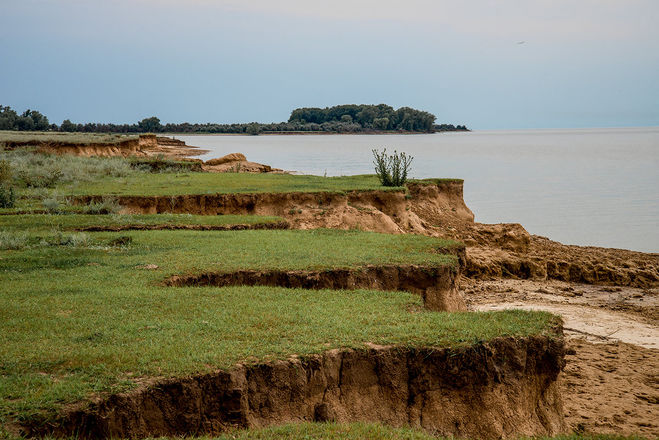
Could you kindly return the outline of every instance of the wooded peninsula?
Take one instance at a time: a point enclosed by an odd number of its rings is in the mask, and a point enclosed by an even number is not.
[[[75,123],[66,118],[60,125],[50,123],[47,117],[38,111],[29,109],[20,114],[8,106],[0,106],[0,130],[105,133],[189,133],[222,134],[243,134],[256,135],[260,134],[295,133],[432,133],[440,131],[469,131],[465,125],[435,124],[436,116],[428,112],[407,107],[396,109],[386,104],[370,105],[358,105],[351,104],[320,108],[298,108],[293,110],[287,122],[261,123],[257,122],[225,124],[211,123],[170,123],[162,124],[158,117],[153,116],[132,124],[94,123]]]

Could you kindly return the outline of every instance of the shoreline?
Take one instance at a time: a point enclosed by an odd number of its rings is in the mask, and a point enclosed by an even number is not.
[[[444,131],[426,132],[403,132],[393,131],[371,132],[344,132],[340,133],[336,132],[310,132],[298,131],[276,132],[264,132],[257,135],[253,135],[246,133],[174,133],[166,132],[157,134],[164,136],[251,136],[255,137],[260,136],[270,136],[297,135],[308,136],[306,135],[316,136],[329,135],[327,136],[342,135],[428,135],[441,133],[464,132],[471,132],[471,130],[442,130]]]

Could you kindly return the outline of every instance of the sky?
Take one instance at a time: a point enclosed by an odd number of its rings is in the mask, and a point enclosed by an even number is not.
[[[39,110],[53,121],[132,123],[155,114],[164,122],[276,122],[286,120],[294,108],[356,103],[414,107],[434,113],[438,123],[466,124],[469,128],[481,130],[631,126],[659,126],[659,0],[351,0],[1,0],[0,5],[0,103],[21,112],[28,108]]]

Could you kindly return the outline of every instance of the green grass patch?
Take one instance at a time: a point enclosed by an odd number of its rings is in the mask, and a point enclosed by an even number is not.
[[[0,215],[0,229],[7,231],[31,231],[72,230],[96,226],[101,227],[139,226],[158,225],[192,225],[215,226],[250,225],[276,223],[284,220],[279,217],[243,215],[224,215],[208,216],[185,214],[157,214],[135,215],[63,215],[35,214],[33,215]]]
[[[503,335],[520,336],[550,332],[555,319],[550,314],[519,311],[488,313],[444,313],[424,311],[420,297],[402,292],[360,291],[315,291],[266,287],[166,288],[159,284],[169,274],[193,271],[228,271],[243,268],[315,269],[396,263],[433,265],[451,263],[454,258],[437,252],[446,242],[428,237],[377,234],[352,231],[251,231],[227,232],[163,231],[108,233],[91,233],[86,241],[71,245],[39,245],[40,231],[21,231],[34,246],[19,250],[0,251],[0,330],[0,419],[29,419],[37,414],[53,415],[64,404],[82,400],[90,395],[130,389],[139,378],[179,376],[230,367],[240,361],[252,362],[321,352],[331,348],[362,347],[367,343],[439,347],[472,343]],[[113,239],[130,236],[127,246],[112,246]],[[155,271],[144,268],[150,263],[159,266]]]
[[[328,177],[304,175],[233,173],[161,173],[159,174],[134,174],[121,177],[109,177],[91,181],[60,185],[55,189],[62,195],[98,195],[151,196],[196,194],[259,193],[308,192],[343,192],[355,190],[392,190],[405,191],[403,187],[383,188],[375,175],[362,175],[338,177]]]
[[[463,179],[451,178],[427,178],[425,179],[408,179],[408,183],[425,184],[434,184],[434,185],[446,183],[463,183],[464,181]]]
[[[327,423],[301,423],[265,428],[233,431],[211,439],[218,440],[291,440],[352,440],[373,439],[396,440],[447,440],[446,437],[436,436],[420,430],[409,428],[395,428],[373,423],[355,423],[349,424]],[[599,434],[570,434],[551,437],[539,437],[534,440],[642,440],[642,437]],[[211,436],[202,438],[210,440]]]
[[[130,139],[136,139],[138,135],[109,134],[103,133],[78,133],[56,132],[0,131],[0,144],[7,142],[17,142],[26,143],[31,142],[40,143],[44,142],[49,143],[88,144],[92,143],[113,144]]]

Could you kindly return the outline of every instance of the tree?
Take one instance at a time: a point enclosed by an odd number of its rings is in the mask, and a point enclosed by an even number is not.
[[[389,119],[385,117],[381,118],[377,118],[373,120],[373,127],[378,130],[386,130],[388,127],[389,123]]]
[[[23,114],[23,115],[17,118],[15,126],[19,131],[31,131],[35,129],[35,124],[32,118]]]
[[[28,118],[32,119],[33,123],[33,129],[40,131],[48,130],[50,124],[49,123],[48,118],[39,112],[28,109],[23,113],[22,118]]]
[[[73,124],[68,118],[61,123],[60,130],[66,132],[72,132],[76,131],[76,124]]]
[[[138,123],[139,130],[142,132],[158,132],[162,130],[162,126],[159,118],[154,116],[152,117],[144,119]]]
[[[245,132],[250,135],[258,135],[261,131],[261,124],[254,122],[247,125],[246,130]]]
[[[4,107],[0,104],[0,130],[13,130],[17,129],[16,126],[16,120],[18,119],[18,115],[11,107],[7,106]]]

